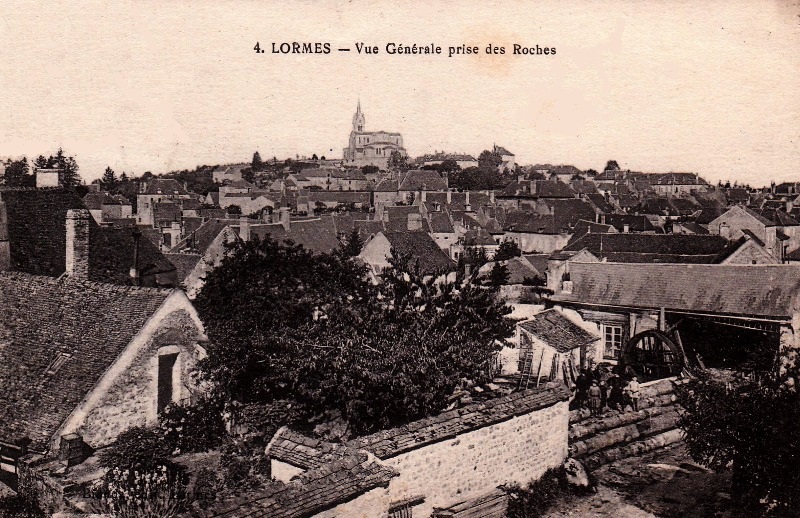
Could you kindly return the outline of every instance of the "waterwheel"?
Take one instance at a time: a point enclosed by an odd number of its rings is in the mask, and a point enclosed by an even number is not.
[[[685,355],[679,341],[675,340],[665,333],[657,330],[647,330],[633,336],[626,344],[622,352],[622,363],[626,371],[631,371],[642,380],[653,380],[678,375],[685,366]]]

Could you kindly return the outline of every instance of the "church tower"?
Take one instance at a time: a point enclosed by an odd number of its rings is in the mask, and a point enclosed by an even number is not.
[[[360,98],[357,105],[357,110],[353,118],[353,131],[358,132],[363,132],[365,125],[365,119],[364,115],[361,110]]]

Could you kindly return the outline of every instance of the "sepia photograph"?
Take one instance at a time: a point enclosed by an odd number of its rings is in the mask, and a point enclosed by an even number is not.
[[[797,0],[489,1],[264,0],[9,1],[0,8],[0,518],[538,518],[719,518],[800,516],[800,4]]]

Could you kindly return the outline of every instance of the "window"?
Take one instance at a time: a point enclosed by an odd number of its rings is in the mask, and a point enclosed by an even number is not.
[[[46,371],[46,375],[53,375],[73,356],[68,353],[60,353],[51,363],[48,367]]]
[[[604,358],[609,359],[619,359],[621,354],[623,335],[623,327],[619,325],[615,325],[603,324],[604,352]]]
[[[178,355],[176,352],[172,354],[164,354],[158,356],[158,380],[157,407],[159,414],[169,404],[174,401],[174,395],[176,387],[176,382],[174,374],[175,367]]]

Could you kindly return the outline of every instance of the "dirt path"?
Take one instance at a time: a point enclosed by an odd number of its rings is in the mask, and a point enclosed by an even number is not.
[[[730,481],[729,474],[715,474],[698,465],[691,460],[683,443],[678,444],[638,457],[621,460],[597,469],[594,474],[598,481],[598,493],[585,497],[573,497],[560,503],[545,516],[550,518],[565,517],[618,517],[622,518],[671,517],[704,518],[710,517],[727,518],[735,516],[729,507],[730,498],[727,493]]]

